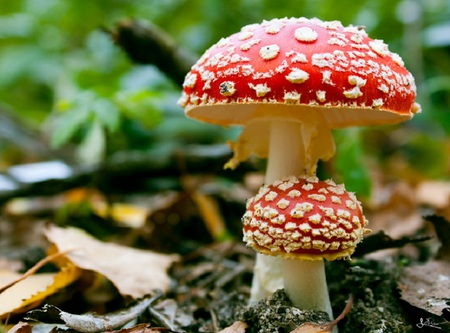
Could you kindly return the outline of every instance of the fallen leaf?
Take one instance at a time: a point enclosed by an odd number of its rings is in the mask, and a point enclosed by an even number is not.
[[[450,200],[450,182],[438,181],[423,181],[417,186],[416,193],[416,198],[419,203],[422,204],[428,205],[434,208],[444,208],[449,204]]]
[[[230,326],[218,332],[219,333],[245,333],[245,331],[248,326],[245,322],[241,321],[236,321]]]
[[[157,288],[166,292],[170,284],[170,278],[167,273],[167,271],[173,263],[179,260],[179,256],[174,254],[168,255],[156,253],[149,250],[141,250],[127,247],[111,243],[102,242],[94,238],[82,230],[75,228],[61,228],[51,225],[46,229],[45,234],[49,241],[53,243],[58,249],[61,252],[71,249],[75,249],[67,254],[67,258],[78,267],[86,270],[90,270],[101,274],[111,281],[122,295],[130,296],[134,298],[140,298],[150,293]]]
[[[23,322],[20,321],[10,329],[7,333],[31,333],[32,331],[32,327],[29,323]]]
[[[143,323],[129,328],[125,328],[120,330],[114,331],[108,331],[108,333],[161,333],[161,331],[157,329],[152,329],[148,323]]]
[[[148,297],[143,299],[126,309],[101,316],[92,314],[74,314],[63,311],[56,307],[48,304],[41,309],[31,310],[27,315],[27,319],[30,319],[44,321],[46,318],[56,322],[58,319],[62,320],[67,327],[79,332],[90,333],[98,333],[120,328],[131,321],[135,319],[145,311],[160,295],[156,296],[151,298]]]
[[[304,323],[298,327],[293,331],[290,333],[331,333],[332,331],[332,327],[318,324],[309,322],[305,323]]]
[[[399,283],[399,287],[401,291],[401,298],[410,304],[434,315],[441,316],[443,309],[449,307],[446,303],[450,298],[450,262],[444,261],[431,261],[425,264],[407,267],[404,269]]]
[[[38,305],[47,297],[55,293],[59,290],[65,287],[77,279],[80,274],[80,269],[69,263],[61,268],[60,272],[54,273],[44,273],[32,275],[20,281],[9,287],[0,294],[0,319],[11,313],[22,313],[28,311],[29,309]],[[8,271],[4,271],[0,273],[0,288],[20,279],[24,275]]]

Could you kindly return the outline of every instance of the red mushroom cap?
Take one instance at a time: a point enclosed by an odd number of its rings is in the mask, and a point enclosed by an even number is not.
[[[243,27],[241,31],[221,40],[206,51],[186,76],[179,104],[184,107],[188,116],[204,121],[223,125],[244,124],[255,116],[256,105],[271,104],[294,106],[303,105],[311,108],[310,112],[323,110],[330,127],[395,123],[411,118],[421,108],[415,102],[416,88],[413,76],[406,69],[400,56],[389,51],[387,45],[381,41],[369,38],[363,28],[354,26],[344,27],[339,21],[325,22],[318,19],[293,18],[271,20]],[[286,109],[278,107],[278,114],[265,107],[262,116],[290,114]],[[229,104],[240,107],[223,108]],[[296,107],[291,113],[298,112]],[[345,109],[345,114],[340,113]]]
[[[364,227],[368,224],[362,212],[361,205],[353,194],[346,191],[343,185],[336,185],[332,180],[320,181],[315,177],[290,177],[262,187],[257,195],[247,202],[247,210],[243,217],[244,240],[247,245],[264,254],[304,260],[319,260],[323,259],[332,260],[349,257],[353,253],[356,246],[362,239],[364,233],[370,231]]]

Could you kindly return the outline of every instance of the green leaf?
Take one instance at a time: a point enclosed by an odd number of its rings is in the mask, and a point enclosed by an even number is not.
[[[109,132],[113,133],[119,128],[120,122],[120,112],[117,106],[110,101],[106,99],[102,98],[98,98],[94,100],[91,107],[93,112],[101,125],[106,128]]]
[[[90,114],[89,109],[82,105],[70,109],[58,115],[54,122],[53,128],[53,132],[51,136],[51,143],[52,147],[57,148],[67,143],[72,139],[76,132],[80,130],[84,123],[88,121]]]
[[[150,129],[159,124],[162,120],[162,115],[160,111],[159,106],[162,96],[160,93],[146,90],[140,90],[136,91],[123,91],[116,94],[115,99],[125,115],[139,122],[147,128]]]

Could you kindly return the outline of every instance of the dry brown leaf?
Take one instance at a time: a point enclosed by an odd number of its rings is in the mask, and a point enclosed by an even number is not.
[[[152,303],[158,299],[161,295],[159,294],[151,298],[147,297],[140,300],[136,303],[125,309],[118,311],[101,315],[97,315],[92,313],[82,314],[75,314],[60,310],[60,309],[52,305],[46,304],[40,309],[31,310],[27,314],[27,319],[37,321],[44,321],[49,323],[59,321],[64,322],[65,326],[77,332],[90,333],[99,333],[121,328],[128,323],[134,320],[150,307]]]
[[[450,199],[450,182],[438,181],[430,181],[422,181],[417,187],[416,192],[416,198],[419,203],[428,205],[434,208],[444,208],[449,205]]]
[[[230,326],[224,329],[217,333],[245,333],[245,331],[248,326],[245,322],[241,321],[236,321]]]
[[[106,202],[102,201],[93,202],[92,207],[94,212],[98,215],[104,218],[111,217],[115,221],[126,226],[133,228],[138,228],[143,226],[146,220],[149,213],[147,209],[139,206],[126,203],[114,203],[110,205]]]
[[[442,316],[442,310],[448,306],[446,303],[450,297],[450,262],[444,261],[431,261],[423,265],[411,266],[405,268],[399,283],[399,287],[401,291],[401,296],[403,300],[416,307],[435,315]]]
[[[62,267],[60,272],[54,273],[45,273],[32,275],[8,288],[0,294],[0,319],[11,313],[20,313],[25,312],[41,303],[47,297],[55,293],[59,290],[65,287],[77,279],[80,274],[80,270],[69,262],[66,266]],[[0,287],[10,284],[10,282],[20,279],[23,275],[8,271],[4,271],[0,273]]]
[[[106,331],[109,333],[161,333],[161,331],[157,329],[152,329],[148,323],[143,323],[132,327],[114,331]]]
[[[29,323],[23,322],[19,322],[11,328],[7,333],[31,333],[32,331],[32,327]]]
[[[198,191],[195,191],[190,195],[197,206],[200,214],[204,222],[206,227],[213,238],[214,239],[220,241],[227,237],[227,230],[226,225],[221,213],[217,202],[213,197],[203,194]]]
[[[167,273],[168,268],[179,259],[179,255],[168,255],[156,253],[148,250],[141,250],[127,247],[111,243],[102,242],[94,238],[82,230],[75,228],[61,228],[54,226],[49,226],[45,232],[46,237],[62,252],[71,249],[76,249],[66,255],[74,264],[80,268],[93,271],[101,274],[111,281],[122,295],[126,295],[135,298],[140,298],[150,293],[156,289],[167,290],[170,283],[170,279]]]
[[[307,322],[308,323],[304,323],[291,332],[292,333],[331,333],[333,327],[321,325],[315,323]]]

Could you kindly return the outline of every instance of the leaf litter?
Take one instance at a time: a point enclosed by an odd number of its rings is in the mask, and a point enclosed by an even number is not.
[[[53,251],[65,251],[78,245],[78,249],[65,257],[84,272],[95,272],[109,279],[126,301],[110,308],[103,308],[94,315],[90,313],[80,314],[49,304],[34,311],[52,310],[57,314],[66,313],[63,317],[67,320],[75,318],[94,321],[98,330],[109,328],[107,320],[112,321],[117,332],[219,332],[232,333],[293,332],[297,333],[326,331],[330,319],[319,313],[308,314],[292,307],[281,290],[258,306],[247,306],[247,300],[251,280],[254,254],[238,242],[222,242],[198,247],[195,251],[181,255],[165,254],[164,265],[155,264],[145,268],[144,264],[127,265],[126,260],[117,260],[117,267],[112,267],[119,251],[125,251],[128,261],[135,262],[133,256],[143,250],[127,252],[131,248],[99,241],[77,229],[48,226],[45,233],[53,246]],[[364,333],[376,330],[388,332],[413,332],[420,319],[399,310],[407,304],[425,311],[424,324],[428,315],[433,314],[442,329],[446,328],[443,314],[447,308],[441,309],[442,314],[438,317],[420,304],[415,304],[402,294],[403,305],[399,301],[397,281],[401,281],[408,288],[415,288],[407,273],[403,273],[403,280],[398,279],[403,271],[400,258],[408,252],[403,252],[403,246],[409,244],[417,249],[417,257],[407,259],[413,261],[426,261],[435,257],[438,250],[448,247],[448,240],[443,239],[439,245],[427,235],[412,232],[417,225],[416,221],[411,230],[406,227],[399,239],[380,234],[378,241],[372,242],[368,239],[367,248],[361,247],[361,253],[370,254],[377,250],[374,242],[387,248],[396,247],[396,254],[368,260],[356,256],[352,262],[329,263],[327,267],[334,310],[341,311],[345,307],[346,297],[356,289],[354,306],[339,324],[341,332],[348,333],[347,326]],[[65,330],[70,327],[62,321],[60,315],[52,315],[56,331]],[[46,332],[50,330],[44,323],[47,319],[32,323],[33,331]],[[136,287],[132,284],[140,283],[142,276],[154,282],[144,288]],[[156,268],[165,278],[153,280],[151,274]],[[413,276],[421,268],[406,264]],[[141,312],[132,307],[142,301],[145,309]],[[81,327],[75,326],[81,332],[89,332],[81,320]],[[127,284],[121,286],[120,282],[135,275]],[[11,329],[29,329],[28,324]],[[204,214],[202,218],[209,218],[215,214]],[[135,299],[127,308],[123,305]],[[28,312],[27,317],[31,318],[34,312]],[[156,296],[150,304],[144,303]],[[430,273],[431,281],[437,276]],[[209,205],[210,209],[220,209]],[[126,325],[122,323],[132,318]],[[164,290],[160,295],[157,289]],[[214,223],[213,217],[208,223]]]

